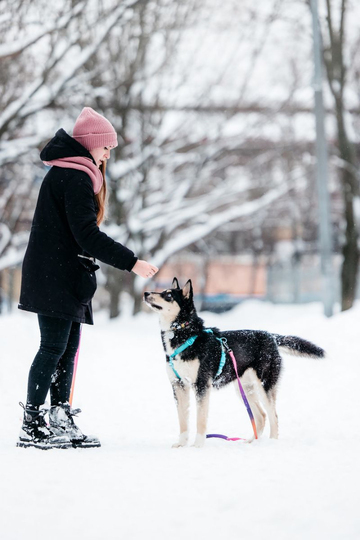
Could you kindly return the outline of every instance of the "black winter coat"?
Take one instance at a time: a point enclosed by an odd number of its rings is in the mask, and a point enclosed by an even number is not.
[[[79,256],[92,257],[121,270],[131,271],[137,260],[132,251],[115,241],[99,230],[97,223],[97,207],[91,179],[85,172],[68,168],[61,168],[53,166],[44,178],[40,191],[34,216],[28,246],[23,262],[21,291],[19,309],[78,322],[93,324],[91,300],[97,288],[95,270],[99,267],[88,259]],[[75,156],[92,157],[89,151],[64,131],[60,129],[39,155],[43,161]]]

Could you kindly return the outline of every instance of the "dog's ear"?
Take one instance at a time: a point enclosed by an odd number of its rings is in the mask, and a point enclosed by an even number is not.
[[[189,279],[182,290],[183,296],[186,299],[192,299],[193,297],[193,289],[191,279]]]
[[[175,277],[173,278],[172,287],[170,288],[175,289],[180,289],[179,283],[177,278]]]

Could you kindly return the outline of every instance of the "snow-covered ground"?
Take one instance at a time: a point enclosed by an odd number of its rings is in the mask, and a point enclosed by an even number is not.
[[[97,314],[94,327],[84,327],[74,403],[84,411],[79,419],[80,427],[99,436],[103,445],[101,449],[40,451],[35,449],[17,449],[15,445],[21,421],[21,410],[16,402],[25,400],[27,373],[38,344],[36,315],[23,313],[0,317],[1,502],[0,536],[2,540],[51,538],[55,540],[145,539],[220,538],[252,540],[272,537],[278,540],[353,540],[360,538],[359,493],[359,419],[360,341],[359,332],[360,306],[326,320],[319,304],[300,306],[277,306],[250,300],[225,315],[202,314],[207,323],[224,329],[259,328],[282,333],[296,334],[314,341],[329,352],[326,361],[284,356],[284,369],[278,399],[280,435],[279,441],[269,440],[268,431],[254,444],[209,439],[204,448],[170,449],[177,436],[177,419],[170,386],[167,380],[156,314],[142,314],[134,318],[125,317],[109,322],[104,314]],[[209,431],[235,436],[251,436],[251,427],[244,408],[232,387],[213,394],[210,410]]]

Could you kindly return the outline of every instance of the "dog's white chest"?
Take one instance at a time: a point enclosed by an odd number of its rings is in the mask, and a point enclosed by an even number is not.
[[[172,359],[174,367],[177,372],[183,381],[184,382],[190,384],[194,384],[197,379],[199,367],[199,361],[197,358],[193,360],[189,361],[185,361],[181,360],[181,354],[179,354]],[[171,382],[177,381],[178,379],[173,370],[167,361],[167,371],[169,378]],[[165,335],[164,341],[165,343],[166,354],[171,355],[174,351],[170,344],[169,336]]]
[[[199,361],[196,357],[196,359],[189,361],[184,361],[180,359],[173,359],[174,368],[180,376],[184,383],[193,384],[196,382],[198,374],[199,366]],[[169,378],[171,382],[177,381],[178,379],[171,367],[167,362],[167,370]]]

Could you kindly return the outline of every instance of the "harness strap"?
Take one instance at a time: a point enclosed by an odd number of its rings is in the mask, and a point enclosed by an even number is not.
[[[216,378],[221,374],[226,361],[226,356],[224,343],[225,338],[217,338],[215,335],[215,339],[220,342],[221,348],[221,357],[219,367],[215,377]],[[205,332],[213,334],[213,331],[210,329],[204,329]]]
[[[176,370],[173,363],[173,358],[178,354],[179,354],[185,350],[194,343],[198,336],[199,335],[194,335],[187,340],[172,353],[169,357],[169,363],[175,375],[176,375],[179,380],[181,380],[180,376]]]

